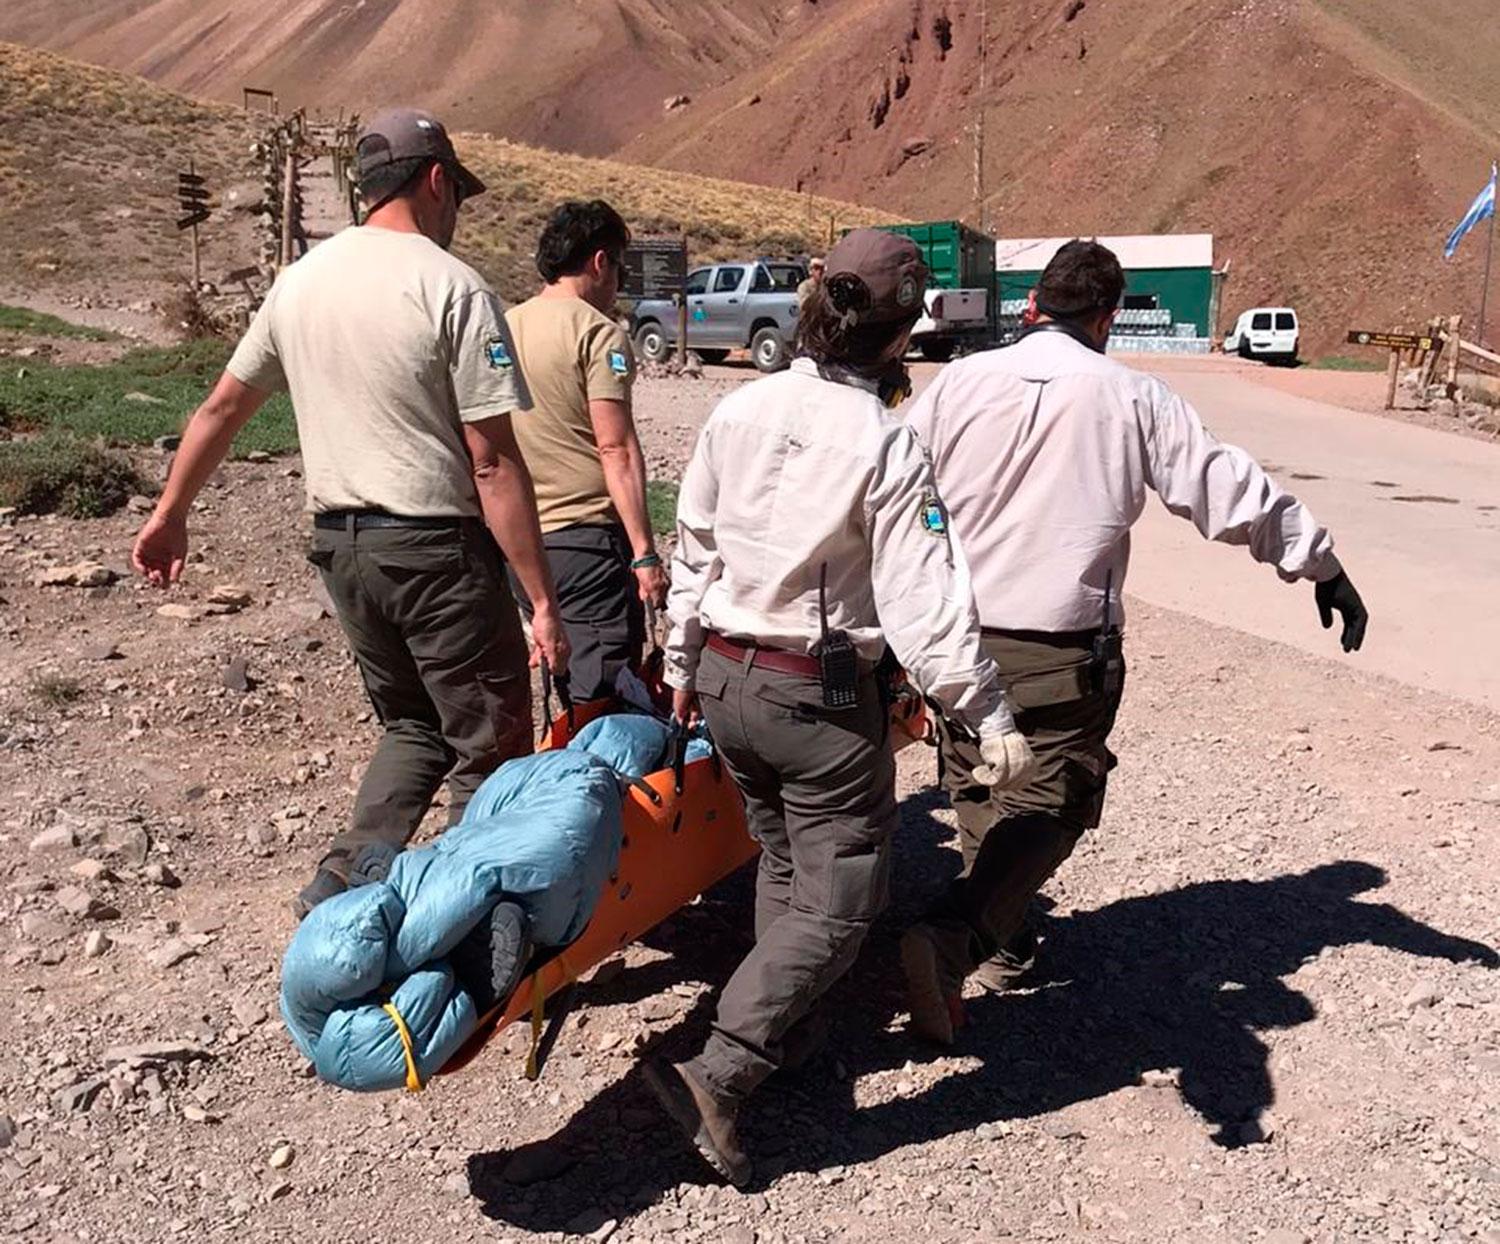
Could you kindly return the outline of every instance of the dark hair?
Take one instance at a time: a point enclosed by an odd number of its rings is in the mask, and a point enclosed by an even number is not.
[[[594,254],[601,250],[620,258],[630,239],[630,230],[619,213],[603,200],[563,202],[553,213],[543,230],[537,246],[536,267],[543,280],[550,284],[562,277],[580,274]]]
[[[796,337],[797,352],[818,362],[842,364],[856,371],[881,368],[889,362],[885,357],[892,343],[910,328],[917,318],[846,326],[844,314],[834,304],[832,288],[827,277],[809,293],[799,310]]]
[[[359,181],[359,190],[368,211],[372,211],[387,202],[411,193],[430,167],[440,161],[428,156],[417,156],[394,161],[377,167]]]
[[[1115,309],[1119,304],[1125,285],[1123,270],[1115,254],[1106,247],[1094,241],[1073,240],[1061,247],[1043,271],[1035,290],[1037,309],[1056,319],[1082,318]]]

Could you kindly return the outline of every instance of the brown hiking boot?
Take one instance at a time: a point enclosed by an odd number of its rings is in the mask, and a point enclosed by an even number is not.
[[[663,1064],[653,1060],[646,1063],[643,1069],[648,1084],[668,1113],[680,1127],[706,1162],[723,1178],[737,1188],[743,1188],[751,1178],[751,1163],[738,1142],[734,1110],[722,1104],[700,1084],[685,1064]]]
[[[974,969],[969,978],[989,993],[1000,994],[1034,983],[1039,941],[1036,930],[1027,925],[1012,939],[1011,943]]]
[[[963,1016],[961,997],[950,994],[944,985],[938,962],[937,948],[927,930],[920,924],[907,929],[900,942],[901,965],[906,979],[912,1030],[921,1038],[942,1046],[952,1046],[956,1027],[962,1026]]]

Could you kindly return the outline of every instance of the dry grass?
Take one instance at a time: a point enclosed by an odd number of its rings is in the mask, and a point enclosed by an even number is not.
[[[553,152],[488,137],[465,135],[458,140],[461,155],[487,183],[488,192],[465,206],[455,249],[494,281],[502,294],[511,299],[529,296],[538,281],[532,261],[536,239],[551,209],[563,199],[600,197],[609,201],[624,215],[637,235],[686,236],[693,262],[751,256],[820,253],[828,247],[830,236],[849,226],[892,221],[891,214],[789,191]]]
[[[254,176],[249,149],[257,128],[250,116],[228,106],[195,102],[130,76],[76,63],[41,51],[0,43],[0,267],[8,283],[65,287],[108,280],[128,287],[161,285],[187,270],[187,246],[176,230],[176,174],[192,158],[217,198]],[[210,277],[246,261],[239,250],[251,227],[243,213],[221,214],[205,228],[207,272]]]
[[[249,149],[258,131],[256,117],[225,105],[191,100],[134,77],[65,60],[52,54],[0,43],[0,262],[13,280],[35,286],[59,286],[108,278],[114,287],[159,288],[185,272],[186,244],[176,230],[175,174],[192,155],[218,201],[236,187],[241,208],[259,200],[260,187]],[[551,209],[563,199],[603,197],[615,204],[639,235],[685,235],[694,261],[762,254],[803,254],[823,251],[840,228],[892,219],[891,214],[764,187],[552,152],[483,136],[459,136],[460,152],[489,184],[489,192],[465,207],[456,248],[513,300],[530,295],[537,281],[532,262],[535,241]],[[255,260],[251,218],[246,211],[219,211],[204,229],[209,278]]]

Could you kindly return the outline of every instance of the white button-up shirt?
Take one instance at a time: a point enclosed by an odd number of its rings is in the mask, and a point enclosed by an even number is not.
[[[822,379],[812,362],[798,359],[789,370],[751,383],[722,400],[707,421],[681,485],[668,611],[672,627],[666,650],[666,680],[678,689],[691,689],[707,631],[796,653],[810,653],[820,637],[819,577],[826,565],[829,628],[845,630],[863,658],[878,661],[888,643],[916,687],[964,723],[987,734],[1010,723],[997,669],[983,651],[967,565],[950,533],[927,458],[913,434],[869,390]]]
[[[916,403],[907,422],[930,454],[940,490],[971,568],[979,613],[985,627],[1056,632],[1094,629],[1103,622],[1105,584],[1111,584],[1111,619],[1120,620],[1132,525],[1142,513],[1148,488],[1157,492],[1171,513],[1190,519],[1206,538],[1246,546],[1255,559],[1274,564],[1283,578],[1332,579],[1340,569],[1329,533],[1242,449],[1216,441],[1193,408],[1161,381],[1109,359],[1060,331],[1033,332],[1012,346],[976,354],[948,365]]]

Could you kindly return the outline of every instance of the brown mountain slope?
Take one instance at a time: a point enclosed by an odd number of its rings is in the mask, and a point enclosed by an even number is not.
[[[280,0],[256,5],[239,0],[7,0],[0,8],[0,36],[141,75],[195,95],[238,101],[243,85],[276,89],[291,104],[363,109],[392,101],[418,103],[442,112],[451,124],[585,153],[604,154],[662,113],[663,98],[709,86],[764,57],[774,44],[788,0],[398,0]]]
[[[256,116],[228,106],[193,101],[131,76],[84,65],[44,52],[0,43],[0,285],[25,291],[67,289],[115,303],[156,296],[187,272],[186,240],[174,230],[176,173],[192,156],[221,207],[204,227],[205,273],[211,280],[256,260],[255,207],[262,187],[249,151],[258,131]],[[830,229],[871,222],[877,213],[809,196],[538,149],[488,137],[460,134],[457,147],[491,188],[464,209],[455,249],[489,276],[508,299],[528,297],[538,283],[531,257],[541,223],[562,198],[606,196],[618,206],[640,234],[686,235],[696,259],[823,249]]]
[[[1354,321],[1383,324],[1450,310],[1474,311],[1483,255],[1474,238],[1452,265],[1441,260],[1441,240],[1482,184],[1500,140],[1500,78],[1492,73],[1500,40],[1490,0],[1442,0],[1420,20],[1393,0],[1073,0],[989,0],[989,89],[985,92],[987,225],[1008,236],[1205,230],[1217,234],[1219,259],[1233,264],[1224,310],[1285,299],[1303,307],[1315,346],[1328,349]],[[887,205],[918,217],[974,216],[972,119],[978,94],[979,0],[851,0],[805,22],[783,56],[645,131],[623,150],[627,158],[714,173],[733,167],[756,179]]]

